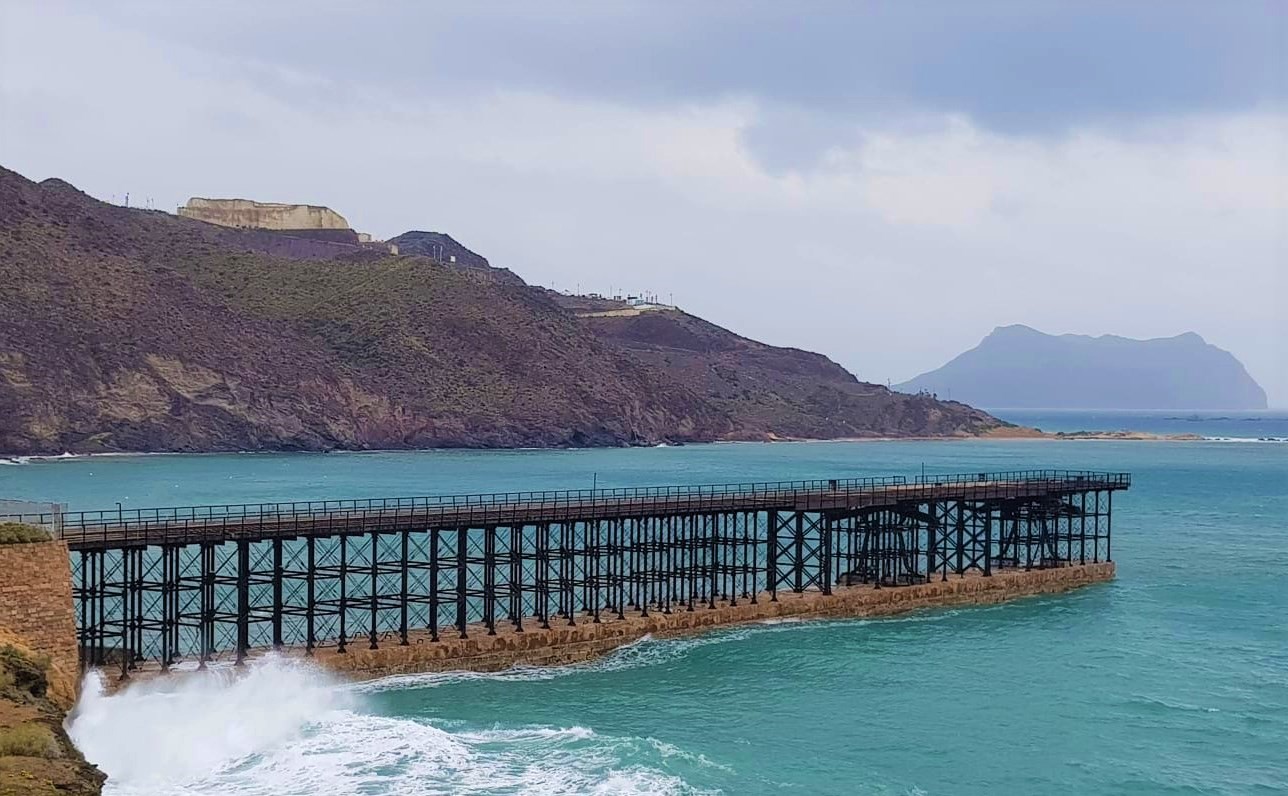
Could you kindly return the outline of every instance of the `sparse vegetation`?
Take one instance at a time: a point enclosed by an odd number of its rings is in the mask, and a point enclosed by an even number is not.
[[[59,744],[52,731],[40,724],[26,723],[12,728],[0,728],[0,757],[9,756],[37,757],[49,759],[56,759],[62,756]]]
[[[9,644],[2,644],[0,648],[0,696],[18,700],[38,699],[46,696],[48,686],[47,673],[49,665],[48,657],[33,654]]]
[[[49,541],[51,537],[48,531],[41,527],[27,524],[11,522],[0,523],[0,545],[27,543]]]
[[[86,762],[67,737],[62,725],[64,714],[47,699],[49,659],[14,643],[2,643],[0,647],[0,796],[95,796],[100,793],[105,776]]]

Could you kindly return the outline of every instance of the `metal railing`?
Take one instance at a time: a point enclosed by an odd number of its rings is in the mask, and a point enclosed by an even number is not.
[[[171,507],[127,508],[46,514],[0,515],[0,521],[15,521],[49,526],[57,521],[63,538],[73,544],[119,537],[134,543],[164,544],[199,530],[232,538],[268,527],[288,531],[308,524],[340,527],[398,520],[410,522],[449,516],[458,525],[504,517],[519,523],[524,516],[541,517],[562,513],[593,518],[628,509],[660,513],[689,512],[756,506],[787,505],[832,496],[897,495],[914,501],[938,490],[974,486],[989,486],[985,498],[1021,486],[1031,489],[1124,489],[1130,486],[1129,473],[1057,470],[1025,470],[1021,471],[921,475],[912,480],[901,476],[591,489],[552,490],[336,500],[317,500]]]
[[[919,475],[914,481],[919,485],[952,485],[970,483],[1085,483],[1103,484],[1108,488],[1130,488],[1131,474],[1099,471],[1041,469],[1010,471],[943,474],[929,474]]]

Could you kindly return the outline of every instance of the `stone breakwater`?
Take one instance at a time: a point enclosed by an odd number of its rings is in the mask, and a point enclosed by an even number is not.
[[[575,627],[552,621],[551,630],[525,626],[524,633],[498,627],[496,635],[488,635],[485,626],[467,626],[467,639],[456,637],[453,628],[441,632],[439,642],[432,642],[427,634],[413,634],[405,647],[395,637],[382,641],[378,649],[369,650],[361,640],[352,641],[343,654],[330,647],[314,651],[317,664],[350,678],[365,679],[394,675],[442,671],[496,671],[517,666],[551,666],[571,664],[593,659],[647,635],[657,638],[684,636],[731,625],[786,618],[809,619],[888,616],[922,609],[960,605],[989,605],[1034,595],[1058,593],[1114,578],[1115,564],[1107,562],[1039,570],[1005,570],[986,577],[976,573],[917,585],[877,589],[870,586],[836,587],[830,596],[817,592],[779,593],[775,602],[767,592],[731,605],[702,606],[622,619],[602,615],[599,624],[580,616]]]

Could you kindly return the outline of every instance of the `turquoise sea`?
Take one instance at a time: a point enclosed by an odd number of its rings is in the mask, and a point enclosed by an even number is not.
[[[295,662],[265,662],[238,679],[225,672],[105,697],[91,685],[70,724],[74,739],[110,776],[108,794],[726,793],[731,794],[1264,794],[1288,792],[1288,444],[1225,442],[914,441],[892,442],[714,445],[624,450],[94,457],[0,466],[0,497],[65,501],[74,509],[198,503],[733,481],[1042,467],[1132,471],[1133,489],[1115,499],[1114,544],[1118,580],[1070,594],[989,607],[932,611],[903,618],[754,625],[676,641],[644,640],[588,666],[484,675],[425,675],[354,686],[335,683]]]
[[[1250,412],[1202,413],[1167,411],[1008,409],[992,409],[994,416],[1022,425],[1036,427],[1048,432],[1107,431],[1132,431],[1166,435],[1177,434],[1190,434],[1214,440],[1288,442],[1288,411],[1272,410]]]

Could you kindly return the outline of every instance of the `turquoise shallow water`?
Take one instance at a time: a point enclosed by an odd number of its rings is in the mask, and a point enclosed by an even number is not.
[[[591,666],[490,676],[423,676],[355,688],[336,686],[295,665],[269,664],[239,680],[106,697],[89,694],[72,728],[78,743],[113,776],[108,793],[342,794],[659,792],[944,794],[1007,793],[1278,793],[1288,791],[1288,444],[1020,441],[728,445],[597,451],[118,457],[41,462],[0,468],[0,496],[67,501],[73,508],[341,497],[541,488],[722,481],[1046,467],[1130,470],[1134,488],[1114,501],[1118,581],[1071,594],[992,607],[934,611],[893,620],[757,625],[686,640],[641,642]]]

